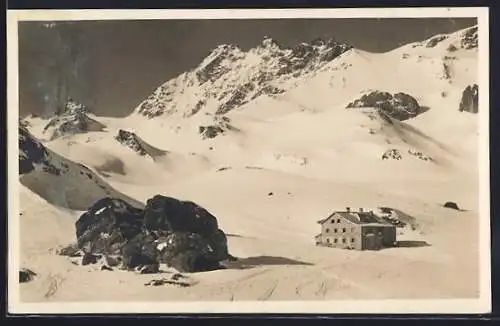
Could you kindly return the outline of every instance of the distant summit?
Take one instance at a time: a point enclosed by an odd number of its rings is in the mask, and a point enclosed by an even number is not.
[[[238,46],[230,44],[219,45],[194,69],[182,74],[160,86],[144,101],[139,105],[137,112],[142,115],[151,118],[158,116],[179,114],[185,117],[190,117],[203,111],[218,115],[225,114],[242,105],[262,96],[275,96],[282,93],[311,76],[328,63],[352,48],[349,44],[331,40],[325,41],[318,38],[310,43],[300,43],[293,47],[284,47],[270,37],[265,37],[259,45],[246,52],[241,50]]]
[[[453,33],[435,35],[425,40],[404,45],[386,53],[372,53],[357,49],[348,43],[330,39],[317,38],[290,46],[282,44],[268,35],[254,47],[246,51],[233,44],[223,44],[212,49],[199,65],[162,84],[136,108],[133,114],[140,118],[161,119],[165,122],[172,121],[181,126],[183,119],[188,119],[202,139],[210,139],[231,133],[231,129],[220,125],[221,117],[230,117],[232,112],[266,103],[276,102],[276,107],[298,105],[304,110],[315,112],[341,105],[351,108],[375,107],[396,120],[403,121],[414,118],[431,109],[423,98],[427,97],[427,86],[417,82],[423,77],[440,98],[448,97],[455,85],[469,84],[474,80],[475,68],[470,61],[474,59],[478,44],[477,25]],[[404,69],[398,83],[391,76],[398,73]]]
[[[90,132],[91,131],[102,131],[107,127],[96,120],[89,117],[90,112],[86,106],[71,99],[69,99],[62,108],[48,123],[44,128],[44,133],[51,133],[50,140],[53,140],[60,137],[73,134]]]

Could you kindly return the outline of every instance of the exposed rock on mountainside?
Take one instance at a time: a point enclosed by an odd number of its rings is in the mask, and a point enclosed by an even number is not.
[[[395,149],[390,149],[385,152],[384,152],[382,156],[382,160],[389,159],[399,160],[402,159],[402,156],[399,150]]]
[[[105,125],[93,119],[88,116],[89,112],[86,106],[69,99],[61,111],[57,113],[55,117],[51,119],[44,129],[44,133],[48,132],[52,133],[50,137],[51,140],[55,139],[59,137],[72,134],[101,131],[105,129]]]
[[[470,49],[477,48],[478,46],[478,28],[479,27],[475,26],[468,29],[463,32],[462,37],[460,41],[460,46],[465,49]]]
[[[140,146],[136,139],[136,137],[134,133],[130,132],[120,129],[117,136],[115,136],[115,139],[119,142],[125,145],[142,156],[146,156],[147,152]]]
[[[164,263],[182,272],[193,272],[211,270],[221,268],[218,262],[229,259],[226,236],[223,231],[219,229],[217,219],[205,209],[192,202],[181,201],[173,198],[157,195],[147,201],[146,209],[142,210],[133,207],[121,200],[113,198],[105,198],[96,202],[76,223],[76,232],[78,247],[87,254],[111,256],[118,256],[125,269],[146,268],[150,271],[157,271],[160,263]]]
[[[200,126],[199,128],[199,132],[203,139],[211,139],[216,137],[224,132],[224,131],[225,130],[218,126],[211,125],[209,126]]]
[[[460,49],[470,50],[471,49],[477,49],[478,45],[478,26],[476,25],[460,31],[455,34],[444,34],[436,35],[424,41],[412,43],[412,48],[420,47],[433,48],[437,47],[444,43],[446,45],[447,43],[447,51],[454,52]]]
[[[233,131],[237,131],[238,129],[231,125],[231,121],[228,117],[224,116],[219,116],[215,115],[214,118],[214,124],[206,126],[199,126],[199,133],[203,139],[211,139],[230,130]]]
[[[44,146],[34,137],[33,137],[25,127],[21,126],[19,128],[19,171],[20,175],[31,172],[35,169],[35,164],[42,164],[47,161],[48,153]]]
[[[162,156],[168,153],[167,151],[161,150],[154,147],[147,143],[135,134],[135,133],[120,129],[117,136],[114,137],[117,141],[133,150],[135,152],[142,156],[147,156],[153,159],[157,158],[158,156]]]
[[[462,112],[478,113],[478,85],[476,84],[472,84],[474,85],[469,85],[464,89],[459,107],[459,111]]]
[[[428,40],[426,44],[426,47],[429,48],[435,47],[437,44],[444,40],[448,38],[448,36],[446,35],[437,35]]]
[[[19,126],[20,126],[27,129],[31,127],[32,126],[30,122],[26,120],[20,119],[19,120]]]
[[[415,157],[424,161],[432,161],[434,160],[430,157],[426,155],[420,151],[412,150],[414,149],[409,149],[407,153]]]
[[[22,268],[19,272],[19,281],[20,283],[24,283],[29,282],[33,280],[37,274],[31,270],[26,268]]]
[[[402,153],[397,149],[389,149],[383,153],[382,158],[383,160],[388,159],[401,160],[403,157]],[[412,149],[408,149],[408,154],[423,161],[427,161],[431,162],[435,161],[431,157],[426,155],[422,152],[417,150]]]
[[[372,107],[381,109],[385,113],[392,118],[402,121],[415,117],[423,111],[416,99],[409,95],[401,92],[393,95],[387,92],[379,91],[373,91],[363,95],[358,99],[348,104],[346,108],[355,108]]]
[[[282,47],[275,41],[266,37],[260,45],[246,52],[234,45],[220,45],[205,58],[198,67],[167,82],[155,90],[138,108],[139,113],[150,118],[162,115],[179,113],[185,117],[193,116],[203,110],[218,114],[224,114],[262,95],[273,96],[283,93],[293,83],[284,83],[288,81],[302,81],[302,77],[312,74],[326,64],[352,48],[350,45],[333,41],[325,41],[318,39],[310,43],[302,43],[292,48]]]

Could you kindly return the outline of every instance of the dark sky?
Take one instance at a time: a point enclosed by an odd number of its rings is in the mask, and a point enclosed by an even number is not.
[[[261,20],[160,20],[138,21],[85,21],[59,25],[55,28],[42,28],[39,22],[20,22],[19,31],[20,114],[54,112],[54,93],[57,88],[58,75],[71,96],[89,106],[97,115],[122,116],[127,114],[163,82],[195,66],[216,46],[223,43],[235,44],[246,50],[259,44],[264,36],[270,36],[284,45],[292,46],[297,43],[310,41],[318,37],[347,41],[357,48],[374,52],[384,52],[409,42],[422,40],[439,33],[448,33],[477,24],[476,18],[384,19],[283,19]]]

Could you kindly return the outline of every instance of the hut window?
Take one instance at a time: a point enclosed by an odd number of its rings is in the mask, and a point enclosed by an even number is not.
[[[346,228],[344,228],[341,230],[345,233],[346,232]]]
[[[354,243],[355,241],[354,237],[353,239],[352,237],[351,242]]]
[[[328,237],[327,239],[327,243],[330,243],[330,239]]]
[[[330,231],[327,227],[325,231],[326,233],[330,233],[328,232]]]
[[[341,242],[346,243],[346,239],[345,238],[341,240],[343,241]]]
[[[336,237],[334,240],[334,243],[337,243],[338,241],[338,239]]]
[[[337,219],[337,223],[340,223],[340,219]]]
[[[335,227],[334,232],[335,233],[339,232],[338,231]]]

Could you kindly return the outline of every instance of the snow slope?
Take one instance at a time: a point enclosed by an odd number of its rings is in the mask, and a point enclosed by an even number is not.
[[[96,201],[101,198],[109,196],[120,198],[137,207],[142,207],[143,204],[121,193],[113,188],[93,171],[84,165],[72,161],[48,149],[29,133],[27,130],[20,128],[19,148],[20,154],[20,182],[25,186],[56,206],[76,210],[86,210]]]
[[[40,271],[41,278],[21,287],[23,299],[31,301],[106,300],[298,300],[420,298],[474,298],[479,292],[478,237],[479,206],[477,154],[478,115],[458,111],[463,87],[477,82],[477,31],[472,28],[410,44],[386,53],[370,53],[332,42],[317,41],[286,50],[268,38],[259,46],[247,52],[230,45],[219,46],[197,67],[163,84],[127,118],[98,117],[99,122],[107,126],[107,131],[68,135],[42,144],[72,161],[89,167],[112,188],[142,202],[156,194],[191,200],[210,210],[228,234],[230,252],[241,259],[225,270],[188,275],[198,283],[190,288],[144,287],[144,283],[158,276],[120,272],[101,272],[92,267],[76,266],[40,249],[66,244],[69,239],[56,238],[49,232],[30,237],[37,224],[51,225],[62,233],[73,234],[74,211],[53,212],[59,210],[25,189],[21,230],[25,245],[22,254],[24,264]],[[319,229],[316,221],[345,206],[369,208],[384,206],[395,208],[414,218],[419,228],[397,230],[402,247],[372,252],[359,252],[316,247],[313,240]],[[410,93],[427,111],[405,122],[392,119],[374,108],[346,109],[346,105],[370,90]],[[119,130],[131,131],[140,141],[135,144],[157,155],[142,156],[114,139]],[[198,127],[219,124],[223,116],[229,127],[214,138],[202,138]],[[401,153],[402,160],[380,159],[385,152],[394,149]],[[447,210],[441,206],[446,201],[456,201],[464,211]],[[410,153],[421,152],[433,160],[423,160]],[[31,130],[36,135],[40,122],[33,119]],[[43,178],[40,185],[57,184],[56,180]],[[45,296],[55,283],[59,285],[50,296]]]

